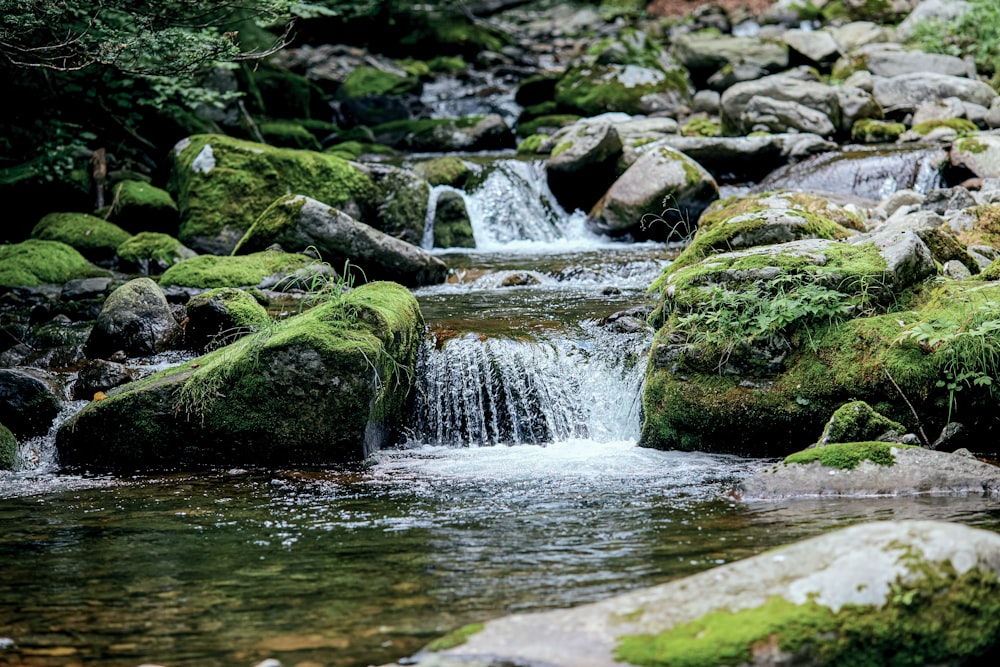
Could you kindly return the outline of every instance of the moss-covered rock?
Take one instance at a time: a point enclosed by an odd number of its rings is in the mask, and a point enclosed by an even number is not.
[[[203,351],[223,346],[243,336],[264,329],[271,321],[266,309],[249,292],[236,288],[214,288],[194,297],[186,304],[187,322],[184,330],[187,343],[197,349]]]
[[[28,439],[46,434],[62,406],[61,395],[45,373],[36,369],[21,368],[19,369],[0,369],[0,422],[9,429],[17,438]]]
[[[0,423],[0,470],[12,470],[16,462],[17,440],[11,431],[4,425]]]
[[[433,224],[433,231],[434,247],[443,248],[461,247],[466,248],[472,248],[476,246],[470,219],[463,196],[456,192],[447,190],[440,193],[437,199]]]
[[[181,217],[178,240],[198,252],[228,254],[257,217],[277,198],[291,192],[305,193],[333,206],[356,209],[371,197],[372,186],[369,178],[343,158],[316,152],[277,148],[218,135],[196,135],[182,141],[174,148],[175,162],[169,187],[177,199]]]
[[[390,283],[373,283],[327,301],[308,311],[192,361],[115,390],[103,401],[92,403],[58,431],[57,444],[63,464],[98,469],[143,469],[188,468],[205,464],[291,466],[361,460],[392,439],[399,428],[413,384],[415,359],[424,324],[416,301],[405,288]]]
[[[313,275],[330,273],[330,268],[318,264],[316,260],[304,255],[287,253],[274,250],[266,250],[259,252],[236,256],[221,256],[203,255],[182,261],[170,267],[160,278],[159,282],[163,287],[173,286],[206,289],[226,287],[256,287],[280,290],[299,289],[308,284]]]
[[[514,136],[504,120],[496,113],[483,116],[471,116],[459,118],[427,118],[415,120],[402,120],[375,125],[371,130],[378,142],[397,149],[418,152],[439,152],[497,150],[514,147]]]
[[[897,438],[905,434],[905,427],[900,423],[887,418],[874,410],[865,401],[851,401],[837,409],[827,423],[817,444],[823,446],[835,443],[854,443],[873,440],[883,440],[885,436]]]
[[[0,287],[31,287],[47,284],[62,284],[72,279],[105,276],[109,276],[110,272],[99,268],[87,261],[78,251],[62,242],[32,239],[21,243],[10,245],[0,245]]]
[[[686,72],[681,68],[665,71],[661,69],[636,65],[582,63],[568,69],[556,87],[555,99],[563,107],[577,111],[584,116],[592,116],[611,111],[633,114],[646,114],[656,111],[674,110],[690,102],[690,84]]]
[[[131,357],[150,356],[178,346],[181,341],[182,331],[174,317],[163,293],[153,280],[144,277],[132,280],[117,288],[104,303],[84,348],[86,355],[91,358],[110,359],[116,352],[122,352]]]
[[[259,130],[264,141],[269,145],[288,148],[317,151],[321,150],[321,145],[312,132],[294,121],[271,121],[259,124]]]
[[[946,128],[954,130],[961,135],[978,133],[979,129],[975,124],[968,120],[963,118],[953,118],[949,119],[934,119],[921,122],[915,125],[911,128],[913,132],[919,135],[926,135],[935,130],[941,128]]]
[[[853,141],[861,143],[891,143],[897,141],[906,129],[903,123],[871,119],[858,119],[851,127],[851,137]]]
[[[186,247],[173,237],[166,234],[153,232],[140,232],[123,243],[118,248],[119,267],[122,271],[142,273],[148,275],[161,273],[180,261],[198,256],[195,252]]]
[[[432,186],[445,185],[457,188],[463,188],[470,173],[469,165],[456,156],[448,156],[429,160],[418,164],[413,168],[414,173],[424,179]]]
[[[580,120],[581,116],[574,114],[564,114],[549,114],[538,116],[526,121],[517,123],[516,131],[519,136],[525,137],[537,134],[546,134],[550,135],[559,129],[573,124]]]
[[[371,226],[385,233],[411,244],[419,245],[423,237],[427,214],[430,189],[429,183],[411,171],[390,165],[370,164],[364,166],[364,170],[369,176],[373,184],[372,206],[374,215],[369,218]]]
[[[74,248],[90,261],[110,265],[114,262],[117,248],[132,235],[114,224],[91,215],[80,213],[51,213],[43,218],[32,230],[31,237],[35,239],[61,242]]]
[[[176,234],[179,223],[178,207],[168,192],[143,181],[126,180],[118,183],[112,189],[112,201],[108,215],[108,219],[127,231],[134,234],[145,231]]]

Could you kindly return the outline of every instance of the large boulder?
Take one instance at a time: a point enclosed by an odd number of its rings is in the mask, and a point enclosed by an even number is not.
[[[197,253],[183,245],[175,238],[166,234],[155,232],[140,232],[120,245],[117,250],[120,270],[131,273],[140,273],[145,275],[156,274],[161,274],[171,266],[183,260],[195,257]]]
[[[553,194],[567,210],[579,209],[588,210],[594,205],[599,197],[615,180],[617,162],[622,152],[622,142],[613,124],[599,122],[579,122],[557,133],[553,138],[555,145],[550,157],[545,164],[548,184]]]
[[[235,250],[237,255],[254,252],[277,244],[286,249],[299,251],[314,247],[326,261],[338,268],[348,262],[360,269],[368,280],[393,280],[411,286],[441,283],[447,274],[447,267],[443,262],[420,248],[378,231],[344,213],[321,202],[299,195],[290,195],[276,201],[255,223]]]
[[[332,205],[361,215],[372,194],[372,185],[368,176],[342,158],[321,153],[272,147],[219,135],[196,135],[180,141],[174,148],[174,165],[170,185],[179,207],[181,222],[178,238],[183,244],[198,252],[213,254],[229,254],[256,218],[276,199],[290,192],[301,192]]]
[[[978,177],[983,178],[995,178],[1000,177],[1000,136],[985,133],[958,139],[952,145],[949,156],[951,162],[954,166],[966,168]]]
[[[175,235],[178,229],[179,217],[177,205],[168,192],[143,181],[126,180],[118,183],[113,188],[110,208],[108,212],[108,219],[127,231],[136,234],[140,232],[154,232]]]
[[[761,174],[769,172],[788,163],[791,158],[800,159],[811,154],[833,150],[837,145],[814,135],[792,134],[771,134],[739,137],[690,137],[677,135],[660,139],[662,143],[684,153],[703,166],[718,179],[725,177],[741,180],[758,180]]]
[[[740,37],[720,34],[714,31],[704,31],[679,35],[673,40],[671,52],[682,65],[693,71],[706,76],[727,65],[734,64],[752,65],[763,70],[773,72],[785,69],[789,65],[788,47],[784,44],[766,41],[753,37]]]
[[[416,108],[420,91],[422,87],[419,79],[396,67],[385,67],[383,63],[379,62],[380,67],[362,66],[355,69],[348,75],[339,87],[336,94],[343,120],[349,125],[365,124],[372,125],[388,122],[408,119],[412,111]]]
[[[262,329],[272,322],[267,311],[249,292],[236,288],[224,287],[209,290],[192,298],[186,305],[187,319],[184,331],[187,343],[202,352],[225,345],[243,336]]]
[[[474,248],[476,244],[470,218],[464,198],[461,193],[453,190],[444,190],[439,193],[435,202],[433,221],[433,246],[437,248],[451,248],[455,247]]]
[[[954,76],[924,72],[915,72],[886,78],[880,77],[876,78],[872,93],[875,99],[887,113],[891,112],[900,115],[913,112],[918,106],[928,101],[956,97],[963,101],[988,108],[997,93],[990,85],[977,80]]]
[[[97,217],[81,213],[51,213],[43,218],[32,230],[31,237],[35,239],[62,242],[74,248],[90,261],[113,268],[117,248],[131,237],[129,233],[114,224]]]
[[[160,278],[158,283],[165,288],[185,288],[202,291],[207,289],[227,287],[253,287],[280,292],[308,289],[315,280],[336,274],[329,265],[320,263],[316,259],[301,254],[287,253],[274,249],[236,256],[221,256],[203,255],[182,261],[172,266]]]
[[[718,198],[718,184],[705,169],[685,155],[663,144],[646,151],[613,184],[588,217],[588,225],[597,231],[613,235],[631,234],[637,237],[682,240],[688,237],[702,211],[714,200]]]
[[[99,268],[87,261],[78,251],[62,242],[31,239],[20,243],[9,245],[0,245],[0,287],[33,287],[52,284],[61,285],[73,279],[110,276],[110,272]]]
[[[619,667],[623,665],[713,667],[728,665],[798,665],[804,667],[845,664],[884,665],[889,658],[901,664],[989,664],[1000,637],[1000,535],[959,524],[925,521],[878,522],[853,526],[668,583],[569,609],[509,616],[463,628],[436,641],[403,664],[425,667],[498,667],[509,665]]]
[[[411,171],[390,165],[377,164],[361,165],[362,170],[372,179],[374,187],[372,201],[374,215],[369,219],[378,230],[411,244],[420,244],[423,237],[427,214],[430,189],[429,183]]]
[[[0,422],[13,432],[16,437],[26,439],[46,434],[62,406],[62,400],[46,374],[36,369],[17,368],[15,369],[0,369]]]
[[[832,443],[790,455],[781,463],[766,469],[743,481],[737,492],[744,500],[778,499],[790,497],[904,495],[920,494],[978,496],[1000,496],[1000,468],[977,460],[973,457],[878,441],[864,442]]]
[[[501,116],[493,113],[482,116],[472,116],[457,118],[426,118],[414,120],[399,120],[377,125],[371,129],[377,142],[394,148],[416,152],[440,152],[497,150],[515,147],[514,134]]]
[[[334,297],[305,312],[202,357],[110,392],[106,399],[92,403],[59,430],[56,444],[64,465],[96,469],[142,469],[189,468],[206,464],[292,466],[361,460],[392,439],[400,427],[413,384],[415,358],[424,326],[417,302],[404,287],[388,283],[370,283],[347,294]]]
[[[159,286],[150,278],[137,278],[117,288],[107,299],[96,321],[84,348],[85,355],[92,358],[110,359],[116,352],[123,352],[130,357],[150,356],[177,346],[182,336],[182,332]]]
[[[757,97],[799,105],[824,116],[834,128],[839,126],[841,113],[838,93],[835,87],[814,81],[810,81],[787,75],[774,75],[760,79],[735,84],[724,92],[721,100],[722,110],[721,114],[724,131],[728,134],[747,134],[753,130],[753,114],[748,115],[748,109]]]

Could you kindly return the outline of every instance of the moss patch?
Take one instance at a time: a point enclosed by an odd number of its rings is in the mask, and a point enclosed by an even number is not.
[[[464,626],[438,639],[433,641],[426,646],[427,650],[435,652],[450,649],[467,643],[469,637],[482,631],[485,626],[481,623],[477,623]]]
[[[917,124],[912,127],[912,131],[920,135],[925,135],[934,130],[942,127],[952,129],[962,135],[976,133],[980,130],[976,125],[967,119],[956,118],[942,120],[938,119],[925,121]]]
[[[44,217],[32,230],[31,237],[35,239],[61,242],[71,246],[85,255],[113,256],[118,246],[130,238],[131,234],[114,224],[93,216],[81,213],[52,213]]]
[[[885,143],[896,142],[906,129],[903,123],[871,119],[860,119],[855,121],[851,129],[851,137],[853,141],[861,143]]]
[[[898,422],[891,420],[876,412],[865,401],[852,401],[837,409],[828,423],[819,441],[820,445],[834,443],[857,442],[870,440],[891,432],[901,435],[905,433],[905,427]]]
[[[676,95],[679,100],[687,100],[689,96],[689,82],[686,71],[682,69],[663,70],[651,68],[639,68],[634,65],[613,65],[583,64],[570,67],[556,86],[555,99],[563,107],[579,111],[585,117],[613,111],[637,114],[648,112],[643,103],[645,96],[659,93]]]
[[[447,185],[458,188],[463,188],[470,172],[469,166],[461,159],[455,156],[447,156],[419,163],[413,169],[414,173],[423,178],[432,186]]]
[[[876,441],[863,442],[835,443],[809,449],[790,455],[784,459],[784,464],[807,464],[818,460],[824,467],[849,470],[857,467],[862,461],[867,460],[879,465],[890,466],[895,465],[895,458],[891,450],[894,448],[899,449],[913,448],[909,446]]]
[[[683,125],[681,131],[682,136],[703,137],[716,137],[721,136],[722,128],[719,122],[706,118],[693,118]]]
[[[17,442],[15,437],[11,431],[5,426],[0,423],[0,470],[12,470],[16,461]]]
[[[278,274],[289,274],[316,264],[315,260],[303,255],[285,253],[274,251],[264,251],[256,253],[236,256],[220,256],[204,255],[182,261],[170,267],[161,277],[159,282],[161,286],[177,286],[207,289],[221,287],[246,287],[259,285],[265,278]]]
[[[376,95],[401,95],[415,92],[419,87],[419,80],[413,77],[405,77],[371,67],[364,66],[354,69],[338,90],[338,97],[362,97]]]
[[[141,264],[143,260],[151,260],[164,266],[168,266],[175,263],[184,257],[187,249],[175,238],[166,234],[151,232],[141,232],[127,240],[118,247],[117,252],[121,260],[135,265]]]
[[[321,145],[312,132],[294,121],[271,121],[259,124],[259,130],[266,143],[273,146],[316,151],[321,150]]]
[[[62,284],[72,279],[105,276],[111,276],[110,272],[100,269],[89,262],[75,249],[61,242],[32,239],[18,244],[8,245],[0,245],[0,287],[30,287],[46,284]]]
[[[534,154],[539,152],[543,143],[548,139],[547,135],[537,134],[532,134],[519,143],[517,150],[518,154]]]
[[[519,136],[528,136],[536,134],[547,128],[561,128],[572,124],[581,119],[581,116],[574,114],[548,114],[539,116],[524,122],[519,122],[516,129]]]
[[[125,180],[115,185],[113,189],[112,203],[109,213],[109,219],[123,228],[133,233],[144,231],[168,231],[176,233],[179,217],[177,205],[168,192],[143,181]]]

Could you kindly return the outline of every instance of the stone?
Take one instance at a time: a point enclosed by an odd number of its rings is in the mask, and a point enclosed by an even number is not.
[[[726,65],[713,74],[708,78],[706,83],[711,89],[719,92],[724,91],[737,83],[757,80],[766,76],[771,72],[755,65],[738,63],[734,65]]]
[[[843,52],[848,53],[857,48],[865,45],[889,41],[889,35],[885,27],[871,21],[854,21],[838,26],[832,26],[828,28]]]
[[[861,658],[877,665],[885,654],[908,660],[920,646],[919,660],[932,664],[973,663],[996,648],[999,620],[995,618],[1000,539],[994,532],[955,523],[924,521],[879,521],[845,528],[674,581],[568,609],[510,615],[456,630],[400,664],[422,667],[492,667],[526,665],[609,667],[666,664],[702,665],[799,665],[810,667]]]
[[[316,257],[284,252],[279,248],[269,248],[263,251],[247,254],[219,256],[203,255],[182,261],[170,267],[159,279],[159,283],[173,298],[175,294],[183,296],[184,301],[194,295],[213,288],[236,287],[285,292],[297,290],[307,291],[313,288],[317,282],[321,283],[336,277],[336,272],[330,265],[318,261]]]
[[[123,243],[118,248],[119,265],[122,270],[131,273],[140,273],[146,275],[156,275],[161,274],[175,264],[183,260],[196,257],[197,253],[183,245],[174,237],[162,233],[145,231],[140,232]]]
[[[130,234],[116,225],[91,215],[80,213],[49,213],[32,230],[31,239],[62,242],[74,248],[90,261],[102,266],[114,267],[117,247],[130,238]]]
[[[870,93],[862,88],[844,85],[837,88],[838,101],[841,111],[839,130],[845,134],[852,131],[856,122],[860,120],[878,120],[884,117],[883,110]]]
[[[473,249],[476,245],[470,218],[463,196],[458,192],[450,190],[444,190],[438,196],[436,203],[433,225],[433,247],[446,248],[463,247]]]
[[[753,128],[744,123],[744,113],[754,98],[764,98],[795,103],[824,115],[834,127],[838,126],[840,119],[840,106],[836,88],[813,81],[804,81],[787,75],[773,75],[758,80],[735,84],[724,92],[721,99],[723,128],[725,133],[748,134]]]
[[[369,283],[344,295],[328,298],[315,307],[209,354],[114,390],[103,400],[89,404],[57,431],[56,444],[63,465],[98,470],[129,470],[191,469],[208,465],[257,465],[281,468],[362,460],[397,437],[413,387],[416,355],[425,330],[417,302],[405,287],[390,283]]]
[[[752,97],[744,108],[739,118],[740,127],[756,132],[784,133],[789,131],[810,133],[825,137],[831,137],[837,129],[828,116],[820,112],[793,101],[778,100],[767,97]]]
[[[988,107],[997,94],[989,85],[977,80],[941,74],[919,72],[886,78],[876,78],[873,94],[877,102],[887,111],[899,114],[912,113],[919,105],[931,100],[956,97],[966,102],[970,102]]]
[[[995,178],[1000,177],[1000,136],[983,133],[959,139],[952,146],[949,155],[952,165],[966,168],[980,178]]]
[[[793,51],[798,54],[810,64],[817,66],[828,66],[841,55],[841,47],[829,30],[810,30],[792,29],[783,33],[781,38],[789,47]]]
[[[965,104],[959,98],[953,97],[933,100],[920,104],[916,107],[910,124],[916,126],[922,123],[930,121],[942,121],[954,118],[963,118],[965,115]]]
[[[39,369],[15,368],[11,369],[0,369],[0,423],[7,427],[19,440],[45,435],[62,406],[61,393],[57,391],[48,375]]]
[[[866,496],[881,495],[904,496],[917,494],[995,496],[1000,495],[1000,468],[977,460],[938,451],[900,446],[889,443],[871,443],[871,452],[883,448],[887,457],[882,464],[867,459],[848,469],[824,465],[822,457],[808,463],[791,463],[795,456],[742,482],[738,492],[744,500],[757,499],[776,499],[809,496]],[[844,449],[864,443],[845,443],[809,450],[803,453],[817,452],[816,456],[824,456],[821,450],[832,448]]]
[[[472,116],[457,118],[429,118],[414,120],[403,120],[377,125],[371,128],[377,142],[401,150],[416,152],[441,152],[498,150],[515,147],[514,133],[499,114],[487,114],[482,116]]]
[[[112,200],[107,219],[132,234],[142,232],[156,232],[175,235],[178,229],[179,221],[178,207],[168,192],[144,181],[132,180],[124,180],[116,184],[112,189]]]
[[[897,438],[905,434],[906,429],[902,424],[887,418],[874,410],[865,401],[852,401],[838,408],[827,423],[816,445],[820,447],[836,443],[842,443],[872,441],[882,441],[895,442]]]
[[[420,248],[379,231],[324,203],[299,195],[290,195],[279,199],[257,220],[234,251],[237,256],[257,252],[276,244],[284,248],[299,251],[314,247],[325,261],[336,267],[341,267],[347,262],[361,270],[367,280],[393,280],[409,286],[443,283],[448,270],[443,262]]]
[[[12,432],[4,425],[0,423],[0,470],[13,470],[16,463],[18,442],[16,438]],[[14,648],[14,641],[4,637],[0,637],[0,650],[4,650]]]
[[[420,244],[424,234],[430,191],[429,183],[411,171],[391,165],[374,163],[358,166],[371,178],[374,188],[371,202],[372,214],[363,217],[371,222],[371,226],[387,234],[410,244]]]
[[[947,260],[942,267],[942,273],[949,278],[956,280],[964,280],[972,277],[972,273],[963,263],[958,260]]]
[[[107,295],[110,286],[112,281],[111,277],[97,277],[93,278],[83,278],[70,280],[63,284],[60,294],[60,299],[64,301],[71,301],[98,298],[102,298]]]
[[[721,108],[721,95],[717,91],[711,90],[701,90],[696,93],[692,100],[692,110],[697,113],[705,113],[714,115],[718,114]]]
[[[872,243],[877,247],[881,256],[885,262],[887,278],[895,285],[900,286],[914,284],[937,273],[937,269],[931,251],[916,232],[905,229],[892,228],[887,225],[868,233],[848,238],[848,243],[855,244]]]
[[[566,131],[558,133],[554,138],[556,145],[545,165],[549,187],[559,202],[568,210],[578,209],[589,210],[601,195],[615,180],[616,164],[622,150],[622,143],[615,126],[609,123],[577,123]]]
[[[865,68],[875,76],[889,78],[907,74],[929,73],[959,77],[966,77],[968,69],[965,62],[959,57],[911,50],[903,50],[897,47],[893,48],[889,45],[880,45],[862,50]]]
[[[77,373],[77,377],[72,386],[72,395],[75,400],[93,400],[96,393],[101,392],[107,392],[114,388],[132,381],[138,378],[138,373],[122,364],[101,359],[91,359],[86,361]]]
[[[192,298],[186,305],[187,321],[184,330],[186,342],[197,350],[203,352],[223,346],[243,336],[259,330],[268,325],[271,320],[265,308],[248,292],[237,288],[226,287],[209,290]]]
[[[691,70],[707,70],[713,72],[727,65],[746,64],[771,72],[785,69],[788,65],[788,47],[783,44],[764,41],[755,37],[736,37],[708,32],[682,34],[674,39],[671,50],[672,54],[686,67]]]
[[[582,62],[569,68],[556,86],[555,101],[562,107],[585,116],[590,116],[613,111],[636,114],[662,113],[668,115],[674,115],[688,108],[690,100],[690,84],[687,71],[679,67],[665,69],[634,64],[603,64]]]
[[[654,147],[644,153],[613,184],[588,217],[588,225],[597,231],[613,235],[631,234],[635,236],[662,239],[674,238],[679,232],[686,237],[701,213],[712,201],[718,198],[718,186],[711,174],[684,154],[664,145]]]
[[[137,278],[117,288],[108,298],[103,306],[84,349],[87,357],[108,359],[115,353],[121,351],[130,357],[141,357],[150,356],[174,347],[180,342],[182,332],[174,317],[163,293],[157,284],[149,278]]]

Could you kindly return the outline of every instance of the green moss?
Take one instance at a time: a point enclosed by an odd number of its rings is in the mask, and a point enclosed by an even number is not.
[[[192,298],[186,306],[190,310],[206,304],[212,301],[218,301],[222,303],[229,318],[234,326],[246,331],[255,331],[265,328],[270,322],[270,317],[266,309],[251,295],[242,289],[226,287],[209,290]]]
[[[413,77],[403,77],[393,73],[365,66],[354,69],[338,90],[337,97],[344,98],[362,97],[374,95],[401,95],[415,92],[419,87],[419,81]]]
[[[977,276],[979,280],[986,281],[1000,281],[1000,260],[994,260],[990,265]]]
[[[957,141],[959,150],[970,153],[976,154],[980,154],[988,150],[988,145],[984,144],[973,137],[961,138],[958,142]]]
[[[100,269],[89,262],[75,249],[61,242],[32,239],[21,243],[10,245],[0,245],[0,287],[30,287],[46,284],[62,284],[72,279],[103,276],[111,276],[110,272]]]
[[[303,255],[291,254],[274,251],[264,251],[247,255],[231,256],[204,255],[182,261],[170,267],[161,277],[159,282],[161,286],[179,286],[205,289],[219,287],[245,287],[258,285],[266,278],[273,275],[290,273],[314,265],[316,261]]]
[[[84,254],[93,253],[113,255],[118,246],[130,238],[130,234],[116,225],[91,215],[80,213],[51,213],[43,218],[32,230],[31,237],[35,239],[57,241],[67,244]]]
[[[189,246],[196,239],[216,239],[232,234],[234,244],[253,222],[274,200],[291,192],[305,194],[332,206],[341,206],[349,201],[366,201],[372,194],[372,185],[369,178],[342,158],[321,153],[273,147],[217,135],[195,135],[177,156],[171,179],[171,188],[177,198],[182,219],[178,239]],[[192,166],[199,154],[205,155],[210,150],[216,165],[206,171],[193,171]],[[232,248],[219,241],[220,248],[211,248],[218,252],[227,252]]]
[[[551,157],[555,157],[567,150],[571,149],[573,145],[572,141],[567,140],[560,143],[554,147],[551,153]]]
[[[16,461],[17,442],[15,437],[11,431],[5,426],[0,423],[0,470],[12,470]]]
[[[450,73],[457,73],[465,70],[468,65],[462,56],[437,56],[427,61],[428,68],[433,72]]]
[[[853,125],[851,131],[852,141],[863,143],[884,143],[895,142],[906,129],[903,123],[871,119],[859,119]]]
[[[140,232],[123,243],[118,247],[117,252],[121,260],[134,264],[140,264],[142,260],[153,260],[167,267],[183,258],[185,248],[178,240],[166,234],[151,232]]]
[[[804,450],[790,455],[784,459],[784,464],[808,464],[818,460],[824,467],[838,469],[855,469],[863,460],[868,460],[878,465],[891,466],[895,464],[895,458],[891,450],[911,448],[905,445],[875,441],[859,442],[835,443]]]
[[[975,661],[995,646],[1000,620],[996,615],[1000,608],[1000,583],[994,573],[974,568],[958,576],[950,562],[928,563],[912,557],[908,573],[892,584],[884,605],[845,605],[837,612],[813,599],[799,605],[774,595],[759,606],[734,612],[724,609],[713,611],[693,622],[681,624],[656,635],[622,636],[615,655],[619,660],[644,667],[715,667],[719,665],[754,664],[758,651],[770,655],[772,645],[799,658],[808,657],[808,663],[840,667],[883,667],[888,664],[900,667],[916,667],[928,664],[962,664]]]
[[[526,136],[538,133],[542,128],[560,128],[574,123],[582,117],[575,114],[551,114],[539,116],[525,122],[519,122],[517,126],[517,134],[520,136]]]
[[[538,153],[543,143],[548,139],[547,135],[537,134],[532,134],[519,143],[516,151],[520,154],[531,154]]]
[[[317,151],[321,149],[321,145],[312,132],[295,121],[271,121],[259,124],[259,130],[266,143],[273,146]]]
[[[450,649],[467,643],[469,637],[480,632],[484,629],[484,624],[479,623],[464,626],[428,644],[427,650],[435,652]]]
[[[649,95],[659,93],[676,94],[682,101],[689,97],[689,82],[686,71],[680,69],[664,70],[649,68],[645,69],[648,81],[628,85],[620,78],[625,70],[624,66],[612,65],[584,64],[570,67],[556,86],[555,100],[565,108],[577,110],[583,115],[590,116],[612,111],[636,114],[648,112],[643,105],[643,98]]]
[[[852,401],[837,409],[828,423],[819,441],[820,445],[835,443],[860,442],[879,437],[889,432],[894,432],[899,435],[905,434],[906,428],[898,422],[891,420],[876,412],[865,401]]]
[[[721,124],[708,118],[701,117],[697,118],[693,118],[683,125],[680,132],[683,136],[706,137],[716,137],[721,136],[722,130]]]
[[[177,205],[167,191],[153,186],[143,181],[127,180],[118,183],[113,189],[113,196],[114,208],[112,216],[122,210],[134,207],[147,211],[152,210],[165,210],[176,219],[177,211]]]
[[[447,185],[458,188],[463,187],[470,173],[469,167],[462,159],[455,156],[446,156],[419,163],[414,167],[413,171],[433,186],[442,185]]]
[[[961,118],[941,119],[925,121],[917,124],[912,127],[912,131],[920,135],[925,135],[936,129],[943,127],[953,129],[961,135],[976,133],[979,131],[978,127],[969,120]]]

